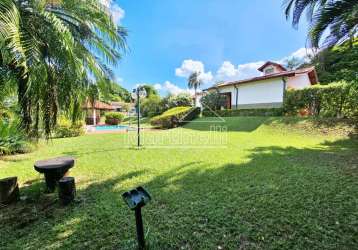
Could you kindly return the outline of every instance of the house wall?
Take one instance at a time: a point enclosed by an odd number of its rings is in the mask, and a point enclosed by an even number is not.
[[[302,89],[311,86],[310,80],[308,76],[308,74],[300,74],[293,77],[289,77],[287,81],[286,88],[288,89],[292,88],[293,89]]]
[[[265,71],[267,70],[265,69],[272,68],[273,68],[274,71],[271,73],[270,74],[274,73],[278,73],[282,72],[282,69],[275,65],[269,65],[267,66],[262,70],[264,75],[266,75]]]
[[[237,104],[238,104],[237,108],[269,108],[278,107],[282,106],[283,98],[283,94],[284,84],[281,78],[259,81],[255,83],[251,83],[241,84],[237,85],[238,89],[238,95]],[[236,90],[234,86],[227,86],[219,89],[219,93],[231,92],[232,99],[232,108],[236,108]]]
[[[226,86],[228,87],[223,87],[219,89],[219,92],[222,93],[231,93],[231,106],[232,110],[234,108],[236,104],[235,105],[236,99],[235,100],[236,96],[236,91],[234,87],[235,86]]]

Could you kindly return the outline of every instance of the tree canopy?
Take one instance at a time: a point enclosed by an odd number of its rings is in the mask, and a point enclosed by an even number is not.
[[[40,125],[48,137],[51,130],[56,124],[58,114],[62,111],[68,112],[73,109],[78,110],[85,96],[86,91],[91,82],[95,82],[111,77],[112,73],[108,65],[116,65],[126,47],[126,30],[122,27],[115,24],[108,8],[99,1],[93,0],[63,0],[54,2],[49,0],[1,0],[0,5],[0,69],[2,77],[0,79],[2,85],[16,85],[21,123],[26,132],[34,131],[38,132]]]
[[[334,1],[328,0],[284,0],[285,10],[285,14],[287,19],[292,16],[292,23],[294,27],[297,27],[303,13],[306,12],[310,24],[309,39],[310,42],[313,47],[319,47],[320,41],[324,38],[323,47],[330,47],[345,41],[354,39],[357,35],[358,31],[358,0],[338,0]]]
[[[304,64],[300,67],[315,66],[316,68],[319,80],[323,84],[344,80],[349,82],[353,81],[358,84],[358,39],[351,45],[349,41],[343,44],[335,46],[331,48],[327,48],[321,51],[316,55],[312,59],[310,63]]]

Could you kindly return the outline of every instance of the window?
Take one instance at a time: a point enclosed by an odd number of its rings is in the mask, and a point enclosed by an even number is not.
[[[272,67],[268,67],[264,70],[265,74],[270,74],[274,73],[274,68]]]

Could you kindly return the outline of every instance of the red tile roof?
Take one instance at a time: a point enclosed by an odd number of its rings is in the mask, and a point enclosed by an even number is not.
[[[295,70],[279,72],[280,73],[275,73],[262,76],[255,77],[243,80],[233,81],[220,83],[213,86],[207,89],[214,89],[220,87],[235,85],[254,82],[264,80],[282,77],[291,77],[296,75],[297,74],[303,74],[307,73],[310,79],[312,85],[318,83],[318,78],[314,67],[309,67],[311,68],[306,68]]]
[[[96,101],[94,107],[95,105],[95,109],[100,110],[114,110],[115,108],[111,105],[104,103],[105,102]],[[88,100],[82,107],[82,108],[87,109],[92,109],[92,105]]]

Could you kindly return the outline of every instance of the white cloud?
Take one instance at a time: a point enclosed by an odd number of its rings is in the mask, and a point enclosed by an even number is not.
[[[188,78],[191,74],[195,72],[199,72],[200,73],[199,77],[204,83],[208,83],[212,81],[213,80],[213,76],[211,72],[205,72],[205,68],[203,63],[200,61],[195,61],[191,59],[186,59],[188,60],[184,60],[181,66],[182,67],[176,68],[175,72],[176,76]]]
[[[261,73],[257,69],[265,63],[265,61],[260,61],[243,64],[241,64],[236,67],[229,61],[224,61],[220,68],[218,69],[214,78],[215,82],[223,81],[227,81],[240,80],[249,78],[261,75]],[[285,64],[288,59],[294,57],[303,62],[307,62],[314,53],[313,49],[300,48],[292,53],[288,56],[275,61],[281,64]]]
[[[158,83],[153,85],[154,89],[159,90],[163,89],[162,88],[161,84]]]
[[[208,83],[212,81],[213,80],[213,76],[211,72],[206,72],[208,73],[202,73],[199,75],[199,79],[202,80],[203,83]]]
[[[182,88],[177,85],[174,84],[169,81],[165,81],[165,82],[161,84],[159,83],[153,83],[155,84],[149,83],[139,83],[135,85],[135,88],[145,85],[149,85],[153,86],[153,88],[161,92],[159,93],[166,94],[177,95],[181,93],[185,93],[194,94],[194,90]]]
[[[310,58],[314,55],[314,50],[310,48],[301,48],[292,53],[290,55],[279,60],[277,62],[281,64],[285,64],[287,60],[292,59],[290,58],[295,58],[302,62],[302,63],[307,62],[311,59]]]
[[[172,83],[168,81],[166,81],[163,86],[163,89],[167,91],[168,93],[176,95],[181,93],[185,92],[185,90]]]
[[[174,84],[169,81],[167,81],[163,84],[162,89],[162,90],[167,92],[168,93],[172,95],[177,95],[183,93],[187,93],[193,95],[194,93],[194,89],[182,88]]]
[[[236,77],[238,73],[238,71],[233,64],[229,61],[224,61],[222,65],[218,70],[217,73],[217,77],[220,78],[225,78],[225,77],[229,78]]]
[[[260,73],[257,69],[265,63],[262,61],[255,62],[243,64],[241,64],[236,67],[229,61],[224,61],[224,62],[218,70],[215,76],[215,81],[217,82],[222,81],[226,81],[241,80],[261,75],[260,74]]]
[[[182,77],[188,77],[194,72],[204,72],[204,64],[200,61],[196,61],[189,59],[188,60],[184,60],[180,68],[177,68],[175,71],[176,75]]]
[[[291,57],[294,57],[305,60],[305,61],[309,59],[313,54],[314,56],[314,53],[313,49],[307,48],[301,48],[291,54]]]
[[[120,77],[115,77],[114,80],[116,83],[123,83],[124,79]]]
[[[123,19],[125,15],[125,11],[116,3],[112,0],[100,0],[101,5],[102,4],[109,9],[110,12],[114,23],[118,24],[119,22],[120,24],[121,19]]]
[[[125,15],[125,11],[118,5],[114,3],[113,5],[112,3],[111,10],[112,16],[114,23],[118,24],[123,19]]]

